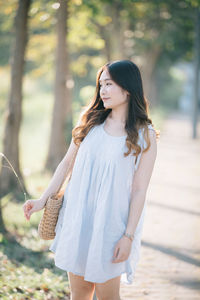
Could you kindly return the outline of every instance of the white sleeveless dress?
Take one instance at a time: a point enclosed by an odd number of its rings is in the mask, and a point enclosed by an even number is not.
[[[119,263],[113,263],[112,260],[116,243],[123,235],[126,229],[128,219],[129,205],[131,198],[131,190],[134,173],[138,166],[142,153],[139,154],[136,165],[135,162],[135,156],[131,155],[124,157],[123,154],[127,149],[125,142],[127,136],[113,136],[107,133],[104,128],[105,120],[102,124],[94,126],[89,132],[80,145],[78,150],[73,169],[71,178],[67,185],[64,196],[64,200],[59,213],[58,221],[56,227],[56,236],[48,249],[55,253],[54,258],[56,266],[61,269],[84,277],[84,280],[97,283],[102,283],[121,274],[121,283],[128,284],[132,284],[136,268],[140,257],[141,237],[145,211],[146,201],[135,232],[135,236],[132,245],[131,252],[127,260]],[[139,143],[143,150],[146,145],[143,135],[143,130],[139,129]],[[152,125],[148,125],[150,129],[154,130]]]

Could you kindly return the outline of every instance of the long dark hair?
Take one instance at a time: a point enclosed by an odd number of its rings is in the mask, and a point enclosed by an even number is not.
[[[79,145],[92,127],[103,123],[112,109],[105,109],[100,96],[100,90],[99,79],[103,71],[107,70],[112,80],[125,90],[129,92],[128,111],[125,127],[127,134],[126,143],[128,150],[123,156],[128,156],[133,148],[136,151],[132,154],[137,156],[141,152],[141,147],[137,144],[138,140],[138,131],[140,128],[144,128],[144,136],[147,143],[146,151],[149,149],[150,145],[148,130],[148,124],[150,124],[154,127],[150,118],[148,117],[149,107],[148,101],[144,96],[142,80],[140,71],[136,64],[129,60],[116,60],[118,61],[109,62],[104,65],[98,70],[96,78],[96,89],[95,94],[91,102],[84,109],[82,113],[78,124],[72,131],[72,136],[76,145]],[[154,128],[156,133],[156,138],[158,138],[160,133]]]

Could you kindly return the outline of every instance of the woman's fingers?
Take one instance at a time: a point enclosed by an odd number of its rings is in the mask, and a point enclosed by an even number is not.
[[[114,252],[113,258],[113,262],[117,262],[117,261],[119,258],[119,252],[120,248],[117,246],[116,245]]]
[[[32,213],[36,212],[44,208],[45,204],[39,199],[30,199],[26,201],[23,206],[24,214],[27,220],[29,220],[31,215],[32,215]]]
[[[127,240],[121,239],[116,245],[114,251],[113,259],[112,261],[113,263],[117,263],[122,262],[128,259],[131,249],[131,245]]]
[[[117,247],[114,252],[113,262],[116,263],[123,262],[126,258],[125,253],[123,253],[121,248],[119,247]]]
[[[32,215],[32,211],[31,211],[33,207],[33,205],[29,200],[23,205],[24,213],[24,214],[27,220],[31,219],[30,218],[31,213]]]
[[[117,258],[119,251],[119,247],[116,247],[114,253],[114,258]]]

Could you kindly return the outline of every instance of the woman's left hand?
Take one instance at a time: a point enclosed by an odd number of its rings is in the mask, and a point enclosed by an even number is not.
[[[122,262],[128,259],[130,252],[131,252],[132,242],[130,239],[123,235],[122,237],[117,243],[115,247],[114,254],[112,261],[112,263],[117,263]]]

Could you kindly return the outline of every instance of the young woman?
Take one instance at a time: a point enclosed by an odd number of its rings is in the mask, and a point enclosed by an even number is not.
[[[55,253],[55,265],[61,269],[68,271],[72,300],[91,300],[95,289],[98,300],[120,300],[120,282],[132,284],[136,267],[139,260],[142,228],[144,219],[146,193],[152,173],[157,153],[157,140],[159,133],[153,126],[151,120],[148,116],[148,103],[144,96],[141,75],[137,66],[131,60],[122,60],[107,63],[97,73],[95,96],[89,105],[81,115],[79,123],[72,131],[72,139],[68,151],[58,166],[48,187],[39,200],[27,200],[23,206],[25,217],[29,220],[32,213],[43,208],[48,197],[57,190],[62,180],[71,172],[71,177],[65,191],[63,204],[60,211],[56,228],[56,236],[49,249]]]

